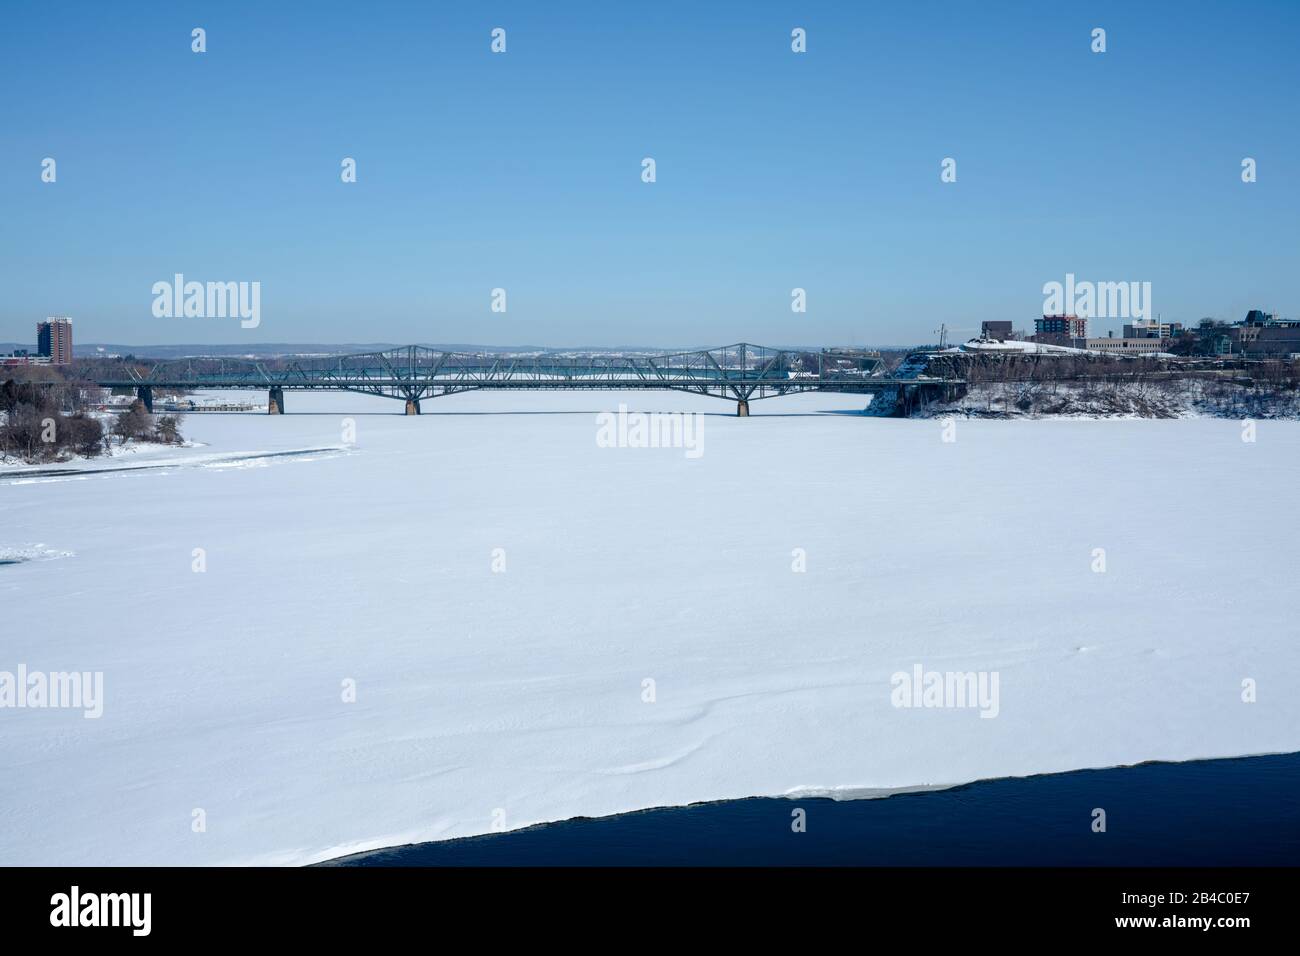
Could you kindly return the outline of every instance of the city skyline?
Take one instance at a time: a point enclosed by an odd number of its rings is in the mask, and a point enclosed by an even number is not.
[[[1262,2],[1185,19],[1174,4],[1071,12],[1016,4],[994,10],[802,11],[764,3],[741,18],[670,3],[652,21],[593,5],[570,7],[559,17],[511,4],[470,12],[393,4],[356,27],[346,5],[324,5],[307,18],[246,5],[221,10],[76,7],[73,32],[41,29],[37,7],[16,11],[0,46],[11,72],[0,186],[7,222],[0,254],[7,265],[0,339],[22,343],[45,315],[73,315],[85,342],[147,344],[430,342],[501,345],[678,347],[740,341],[901,345],[930,341],[941,322],[960,340],[988,319],[1029,326],[1041,311],[1044,284],[1072,274],[1094,282],[1150,282],[1154,315],[1191,325],[1204,316],[1236,321],[1252,307],[1294,315],[1300,291],[1296,270],[1296,132],[1288,121],[1300,10]],[[227,318],[160,318],[152,311],[155,284],[182,273],[201,282],[260,283],[262,318],[255,328]],[[807,53],[792,51],[792,29],[806,30]],[[496,27],[508,31],[505,53],[490,50]],[[206,52],[192,52],[193,28],[205,29]],[[1093,29],[1106,30],[1106,52],[1092,52]],[[804,289],[806,312],[791,312],[792,290]],[[956,182],[941,181],[943,160],[955,159]],[[1257,163],[1257,181],[1242,182],[1244,159]],[[355,160],[356,182],[341,181],[344,160]],[[42,181],[44,159],[56,160],[56,180]],[[655,182],[643,182],[644,158],[655,159]],[[1094,318],[1099,335],[1126,321]],[[506,312],[492,311],[496,289],[507,293]]]

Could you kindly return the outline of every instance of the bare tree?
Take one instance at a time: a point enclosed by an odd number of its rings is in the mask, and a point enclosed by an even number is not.
[[[152,417],[141,400],[137,399],[131,403],[127,410],[118,415],[113,427],[113,432],[121,438],[124,444],[133,439],[140,440],[146,440],[155,432]]]

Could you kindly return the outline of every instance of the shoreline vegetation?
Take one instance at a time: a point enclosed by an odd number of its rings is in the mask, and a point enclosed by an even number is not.
[[[96,413],[89,410],[94,394],[103,390],[67,381],[52,380],[19,382],[11,377],[0,384],[0,462],[16,461],[26,464],[46,464],[110,456],[133,442],[178,445],[185,443],[180,431],[182,416],[173,415],[154,416],[138,398],[116,413]]]

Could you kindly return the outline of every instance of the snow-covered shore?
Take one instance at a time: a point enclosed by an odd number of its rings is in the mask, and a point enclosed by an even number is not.
[[[1285,387],[1246,387],[1194,379],[1176,381],[1142,381],[1128,382],[1018,381],[973,384],[960,399],[921,406],[912,413],[916,417],[1035,418],[1140,418],[1157,419],[1206,417],[1241,421],[1247,419],[1300,419],[1300,393]]]
[[[1242,492],[1282,486],[1300,463],[1300,422],[1260,421],[1250,443],[1236,421],[956,421],[865,419],[860,397],[815,394],[753,403],[753,418],[735,419],[731,403],[674,394],[468,394],[430,401],[417,419],[383,398],[292,393],[287,416],[190,415],[184,433],[204,447],[172,450],[165,467],[0,479],[0,547],[55,556],[0,566],[0,671],[103,671],[103,717],[86,720],[77,709],[0,709],[0,856],[10,864],[304,863],[383,845],[460,836],[547,820],[750,795],[884,791],[1086,767],[1300,749],[1300,647],[1295,638],[1293,535],[1288,522],[1243,520]],[[635,410],[706,412],[701,457],[671,448],[598,448],[596,414],[625,403]],[[919,664],[927,670],[998,673],[1001,702],[995,720],[968,708],[895,708],[890,676]],[[1242,702],[1244,680],[1257,681],[1257,702]]]
[[[201,446],[197,443],[187,442],[179,445],[162,443],[133,441],[123,446],[115,445],[110,454],[101,454],[91,458],[70,454],[67,460],[29,463],[15,457],[0,458],[0,475],[16,475],[52,472],[76,472],[120,469],[134,465],[153,464],[184,461],[190,458],[190,450]]]

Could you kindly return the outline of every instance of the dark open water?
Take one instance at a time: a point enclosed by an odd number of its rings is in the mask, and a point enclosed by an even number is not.
[[[947,865],[1250,866],[1300,865],[1300,753],[1282,755],[1144,765],[981,782],[945,790],[859,800],[754,798],[559,822],[506,833],[399,847],[354,856],[331,863],[374,866],[613,865],[832,865],[933,866]],[[806,833],[792,832],[792,810],[806,810]],[[1093,809],[1106,810],[1106,833],[1092,832]]]

